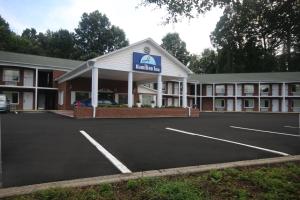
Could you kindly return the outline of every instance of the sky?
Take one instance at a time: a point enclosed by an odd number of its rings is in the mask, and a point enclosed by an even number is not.
[[[0,15],[9,23],[12,30],[20,35],[25,28],[34,28],[39,32],[44,32],[49,29],[53,31],[61,29],[67,29],[72,32],[77,27],[81,17],[84,12],[90,13],[96,10],[107,15],[111,23],[123,29],[130,44],[150,37],[160,44],[163,37],[168,33],[178,32],[182,40],[186,42],[188,51],[195,54],[200,54],[206,48],[212,48],[209,36],[214,29],[222,13],[221,9],[216,8],[209,12],[194,19],[183,19],[180,23],[163,25],[163,21],[167,14],[165,10],[157,8],[154,6],[138,6],[142,0],[0,0]]]

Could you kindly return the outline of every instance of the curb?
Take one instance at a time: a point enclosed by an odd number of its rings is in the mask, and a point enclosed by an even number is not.
[[[112,183],[124,181],[141,178],[148,177],[154,177],[169,176],[187,174],[209,171],[210,170],[215,170],[228,168],[235,167],[244,167],[253,166],[266,165],[287,162],[291,162],[300,161],[300,155],[296,155],[294,156],[288,156],[271,158],[252,160],[240,161],[224,163],[216,164],[211,164],[194,166],[175,168],[137,172],[126,174],[122,174],[103,176],[77,179],[62,181],[53,182],[38,184],[16,187],[4,188],[0,189],[0,198],[27,194],[47,189],[59,187],[63,188],[70,187],[83,187],[101,184],[106,183]]]

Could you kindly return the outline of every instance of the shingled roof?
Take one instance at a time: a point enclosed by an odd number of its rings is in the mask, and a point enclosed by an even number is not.
[[[42,68],[59,69],[68,71],[73,69],[77,67],[83,63],[83,61],[79,61],[75,60],[65,59],[50,57],[40,56],[28,54],[10,52],[4,51],[0,51],[0,65],[4,66],[7,65],[11,66],[30,67],[38,67]]]
[[[244,82],[299,82],[300,80],[300,72],[267,72],[263,73],[239,73],[217,74],[193,74],[189,76],[189,81],[193,81],[201,83],[206,83],[210,84],[215,83],[223,83]]]

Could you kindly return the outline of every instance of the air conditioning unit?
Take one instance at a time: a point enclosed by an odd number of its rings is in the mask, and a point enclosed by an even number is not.
[[[5,81],[5,85],[17,86],[17,82],[11,81]]]

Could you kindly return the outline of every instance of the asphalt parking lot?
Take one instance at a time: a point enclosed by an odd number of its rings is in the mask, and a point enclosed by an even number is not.
[[[130,172],[197,165],[283,156],[300,154],[300,130],[298,126],[299,121],[298,114],[224,113],[201,113],[199,118],[169,118],[135,119],[72,119],[49,113],[21,113],[19,114],[0,114],[1,120],[2,178],[3,187],[17,186],[71,179],[107,175]]]

